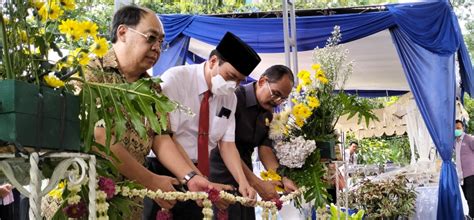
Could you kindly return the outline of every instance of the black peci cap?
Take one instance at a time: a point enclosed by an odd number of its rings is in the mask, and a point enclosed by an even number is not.
[[[224,59],[228,62],[238,71],[242,74],[246,76],[250,75],[250,74],[260,62],[262,60],[257,53],[248,45],[239,38],[230,32],[227,32],[221,40],[219,44],[217,45],[216,50],[221,54]]]

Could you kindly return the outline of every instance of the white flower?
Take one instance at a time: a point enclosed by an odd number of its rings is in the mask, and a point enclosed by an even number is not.
[[[106,214],[105,216],[100,216],[96,219],[99,220],[109,220],[109,218]]]
[[[107,194],[104,192],[100,190],[97,190],[96,192],[96,196],[97,200],[105,201],[107,197]]]
[[[122,196],[129,196],[130,191],[129,187],[124,186],[120,189],[122,189]]]
[[[307,157],[316,149],[316,145],[314,140],[306,140],[301,136],[295,138],[291,138],[291,142],[278,142],[275,147],[276,152],[276,156],[279,158],[280,164],[286,166],[290,168],[301,168],[304,164]]]
[[[80,201],[81,197],[78,195],[74,195],[67,198],[67,200],[69,205],[71,205],[78,204]]]
[[[109,204],[107,202],[103,202],[101,203],[97,203],[97,208],[96,206],[97,212],[102,213],[107,213],[107,212],[109,208]]]
[[[74,185],[70,184],[67,184],[67,189],[72,193],[76,193],[80,191],[81,191],[81,185],[79,184]]]

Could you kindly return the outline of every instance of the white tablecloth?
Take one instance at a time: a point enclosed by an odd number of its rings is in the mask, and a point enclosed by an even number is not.
[[[430,186],[428,187],[417,187],[416,190],[418,193],[416,203],[416,212],[411,219],[420,220],[432,219],[436,219],[437,215],[438,192],[438,186]],[[465,215],[469,214],[468,213],[468,208],[466,200],[464,198],[461,187],[460,186],[461,191],[461,195],[463,206],[463,210]]]

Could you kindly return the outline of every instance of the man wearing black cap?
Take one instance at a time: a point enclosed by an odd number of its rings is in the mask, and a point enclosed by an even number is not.
[[[195,170],[187,175],[181,182],[185,183],[196,175],[209,176],[209,152],[217,146],[220,150],[222,158],[230,172],[238,184],[238,191],[244,196],[254,200],[256,192],[249,184],[242,169],[241,160],[235,144],[235,114],[237,99],[234,92],[238,84],[249,75],[261,60],[255,51],[232,33],[227,32],[218,45],[211,53],[209,60],[201,64],[174,67],[165,72],[160,78],[164,81],[161,85],[164,94],[183,105],[189,107],[195,115],[191,115],[183,111],[176,111],[170,114],[170,122],[174,140],[181,146],[182,154],[190,159],[188,163],[192,166],[196,165]],[[201,210],[194,201],[176,203],[172,211],[173,219],[202,219]],[[154,219],[155,215],[145,213],[145,218]]]

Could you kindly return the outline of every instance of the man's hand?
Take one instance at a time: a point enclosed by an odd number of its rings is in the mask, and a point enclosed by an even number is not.
[[[0,198],[4,198],[5,197],[11,193],[12,187],[10,184],[2,184],[4,185],[0,185]]]
[[[210,182],[210,186],[215,189],[219,191],[231,191],[235,190],[235,187],[231,185],[223,184],[218,183]]]
[[[286,193],[290,193],[296,191],[298,188],[294,182],[286,177],[282,177],[282,181],[281,182],[283,185],[283,187]]]
[[[192,192],[196,192],[205,191],[210,188],[210,182],[205,178],[199,175],[196,175],[190,179],[187,183],[188,190]]]
[[[164,192],[168,192],[175,191],[175,189],[172,185],[179,185],[179,181],[175,178],[159,175],[155,175],[153,179],[154,186],[153,186],[151,190],[155,190],[159,189],[163,191]],[[155,203],[156,201],[160,207],[166,209],[170,209],[176,204],[176,200],[171,200],[155,199]]]
[[[243,197],[250,199],[248,203],[242,205],[250,206],[254,206],[256,203],[256,193],[254,189],[253,189],[247,182],[243,184],[239,184],[239,191]]]
[[[227,185],[225,184],[215,183],[211,182],[211,187],[219,191],[227,190],[228,191],[232,191],[236,189],[231,185]],[[220,210],[224,210],[227,209],[230,204],[232,204],[231,202],[223,199],[221,199],[215,203],[216,207]]]
[[[279,196],[275,188],[277,186],[283,187],[282,183],[279,181],[267,181],[259,180],[254,186],[255,189],[263,200],[268,201],[269,201],[274,198],[279,198]]]

